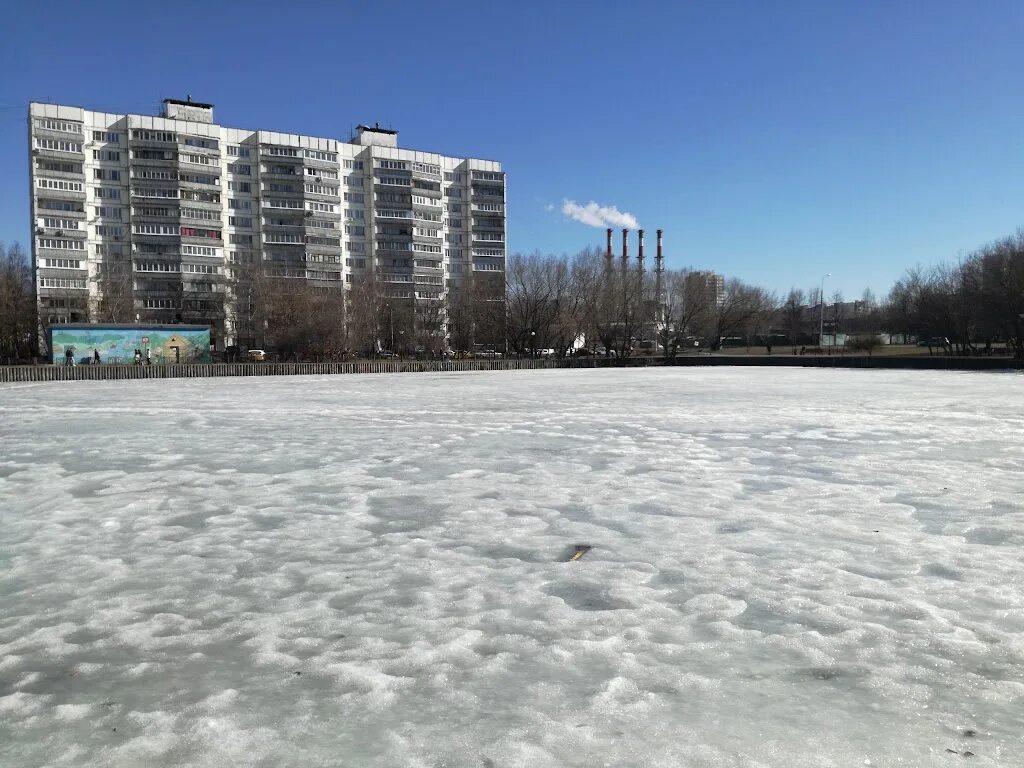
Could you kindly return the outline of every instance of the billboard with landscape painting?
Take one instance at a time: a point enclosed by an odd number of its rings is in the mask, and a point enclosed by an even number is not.
[[[132,364],[137,349],[144,360],[149,352],[152,364],[197,363],[211,363],[210,340],[210,328],[206,326],[188,325],[129,325],[65,324],[51,326],[50,331],[50,348],[53,363],[65,363],[67,350],[72,350],[72,359],[79,364],[93,362],[97,350],[102,364]]]

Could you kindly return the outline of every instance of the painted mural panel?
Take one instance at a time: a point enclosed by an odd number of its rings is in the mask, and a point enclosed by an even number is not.
[[[91,364],[94,358],[94,350],[98,350],[101,364],[115,363],[133,364],[135,350],[139,350],[145,360],[148,350],[153,364],[194,363],[211,363],[210,344],[210,328],[198,326],[115,326],[91,325],[86,326],[55,326],[50,330],[53,364],[65,364],[67,350],[72,349],[74,361],[78,364]]]

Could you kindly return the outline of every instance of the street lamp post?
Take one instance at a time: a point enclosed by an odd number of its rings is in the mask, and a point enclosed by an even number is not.
[[[535,330],[530,332],[531,348],[531,359],[536,359],[536,334]]]
[[[827,273],[822,277],[819,297],[820,305],[819,339],[819,345],[822,345],[823,333],[823,324],[825,300],[824,299],[824,287],[825,279],[832,274],[831,273]]]

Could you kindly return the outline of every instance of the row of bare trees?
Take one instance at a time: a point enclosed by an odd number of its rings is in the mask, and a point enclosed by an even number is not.
[[[1024,358],[1024,229],[982,248],[956,263],[911,269],[895,285],[891,291],[885,308],[886,322],[893,330],[922,338],[947,337],[953,349],[962,355],[978,351],[979,344],[989,348],[994,341],[1006,342],[1016,358]]]
[[[736,335],[753,336],[766,330],[776,301],[768,291],[733,278],[720,286],[710,274],[690,269],[667,270],[659,279],[652,271],[642,272],[631,262],[625,270],[619,261],[608,262],[597,249],[587,249],[574,256],[517,255],[510,257],[507,270],[506,314],[508,349],[517,354],[535,353],[537,349],[552,349],[557,355],[579,345],[626,357],[639,349],[671,351],[688,342],[716,347],[722,338]]]
[[[264,348],[285,359],[331,359],[353,354],[374,355],[384,351],[439,356],[445,350],[494,349],[527,356],[549,348],[562,355],[581,344],[594,351],[625,356],[644,350],[675,354],[681,346],[717,347],[723,339],[743,339],[748,345],[765,343],[818,344],[819,325],[831,333],[870,339],[883,332],[909,339],[941,338],[963,355],[996,342],[1005,342],[1017,357],[1024,357],[1024,230],[978,250],[955,263],[908,270],[881,303],[868,290],[858,302],[844,302],[838,292],[827,299],[816,291],[793,290],[782,300],[765,290],[732,278],[721,283],[710,273],[687,269],[666,270],[659,281],[654,273],[607,260],[598,249],[586,249],[573,256],[512,255],[505,273],[474,272],[449,287],[446,300],[414,297],[413,286],[388,282],[386,275],[369,274],[348,289],[319,287],[267,273],[264,263],[230,266],[225,286],[224,320],[242,348]],[[31,263],[24,248],[0,245],[0,360],[28,359],[35,353],[40,327],[37,320]],[[48,312],[67,318],[103,322],[133,322],[135,307],[131,261],[106,261],[96,275],[99,300],[86,308],[79,295],[68,297],[64,309],[50,291]]]

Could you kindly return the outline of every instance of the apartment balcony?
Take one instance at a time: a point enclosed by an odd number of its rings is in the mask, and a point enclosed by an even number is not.
[[[298,183],[302,181],[305,177],[300,166],[294,166],[290,171],[278,170],[260,170],[259,174],[260,180],[281,180],[290,181]]]
[[[225,241],[222,234],[218,237],[205,237],[186,235],[180,235],[180,242],[185,245],[195,245],[215,247],[223,247]]]
[[[268,146],[262,144],[258,151],[258,159],[261,163],[268,164],[287,164],[301,166],[305,159],[299,149],[298,156],[274,154],[268,151]]]
[[[67,219],[72,219],[80,222],[80,227],[84,227],[84,222],[88,216],[85,210],[81,210],[71,211],[43,209],[37,205],[34,214],[37,219],[45,217],[49,217]]]
[[[137,167],[141,168],[146,167],[172,170],[178,168],[178,158],[172,154],[171,158],[145,157],[130,157],[129,164],[133,170]],[[135,176],[134,171],[131,175]]]
[[[40,127],[36,125],[32,125],[32,137],[37,138],[43,138],[72,141],[76,141],[84,144],[89,143],[84,133],[80,132],[62,131]]]
[[[190,145],[185,143],[185,138],[207,138],[205,137],[187,137],[179,135],[177,145],[177,151],[181,153],[188,153],[206,156],[219,159],[221,156],[220,146],[214,147],[201,147]]]
[[[78,269],[51,267],[37,266],[38,278],[66,278],[84,280],[88,280],[88,273],[84,256],[79,259],[83,266]],[[60,258],[62,257],[46,255],[46,258]]]
[[[183,189],[206,192],[217,191],[219,192],[221,188],[221,181],[219,175],[214,177],[216,180],[211,183],[202,182],[179,179],[176,183],[179,188]],[[169,182],[169,184],[175,184],[175,182]],[[215,174],[206,174],[212,176]]]
[[[149,149],[167,151],[177,153],[179,148],[178,142],[174,141],[170,142],[147,139],[136,139],[131,137],[131,132],[129,132],[128,143],[128,147],[133,150],[140,149]]]
[[[328,184],[317,184],[326,188],[330,191],[322,192],[311,192],[305,189],[303,194],[304,198],[314,200],[320,200],[334,202],[339,202],[340,198],[340,188],[332,186]],[[311,183],[315,184],[317,182],[311,182],[307,180],[306,183]]]
[[[287,233],[302,234],[305,228],[305,223],[303,219],[299,218],[293,220],[288,220],[288,223],[272,223],[268,222],[263,224],[261,228],[264,232],[271,233],[279,233],[283,234]]]
[[[473,222],[471,225],[471,229],[473,233],[480,232],[498,232],[505,233],[505,221],[501,219],[497,221],[485,223],[479,222]]]
[[[412,177],[426,181],[434,182],[439,184],[443,184],[443,176],[441,171],[434,173],[422,170],[417,170],[413,169],[411,172]]]
[[[85,240],[89,237],[85,222],[83,221],[80,228],[74,229],[70,228],[50,227],[37,227],[36,234],[42,237],[53,238],[54,237],[71,240]]]
[[[302,235],[298,234],[298,241],[292,240],[278,240],[272,239],[274,233],[267,233],[262,239],[262,247],[265,249],[271,248],[276,249],[280,248],[295,249],[304,249],[306,244],[303,242]]]
[[[174,208],[181,207],[193,208],[199,210],[222,214],[224,210],[222,203],[202,200],[173,199],[168,202],[172,204]],[[213,220],[208,220],[208,223],[220,225],[220,218]]]
[[[339,240],[337,244],[333,244],[310,242],[304,243],[305,250],[311,253],[325,254],[330,255],[341,255],[342,251],[341,241]]]
[[[84,170],[74,171],[55,171],[37,167],[33,169],[33,173],[37,176],[44,176],[48,178],[61,179],[78,182],[85,182],[85,177]]]
[[[443,196],[443,191],[440,189],[435,190],[431,189],[423,189],[412,187],[414,188],[410,188],[410,194],[418,196],[425,197],[432,199],[440,200]]]
[[[268,183],[261,184],[260,195],[263,208],[274,210],[276,209],[267,205],[266,198],[275,199],[282,199],[303,201],[305,195],[302,184],[295,181],[295,190],[277,190],[271,189]],[[303,207],[293,209],[301,212]],[[281,209],[284,210],[293,210],[291,209]]]
[[[323,160],[315,158],[303,157],[301,160],[301,164],[306,167],[313,168],[336,171],[340,171],[340,165],[338,161]]]
[[[184,155],[179,155],[177,162],[179,168],[185,172],[196,173],[213,173],[220,174],[222,170],[220,162],[216,159],[210,163],[197,163],[186,159]]]
[[[503,202],[483,203],[476,202],[471,204],[470,211],[472,214],[481,215],[492,217],[505,217],[505,206]]]
[[[78,191],[72,190],[45,188],[41,188],[37,186],[35,189],[35,195],[37,199],[41,198],[62,200],[83,201],[87,200],[87,194],[84,188]],[[64,212],[56,212],[62,214]]]
[[[470,198],[471,205],[479,204],[496,203],[504,204],[504,195],[503,191],[497,188],[489,188],[485,190],[480,190],[474,189]]]
[[[40,148],[36,148],[31,150],[33,158],[59,161],[84,163],[85,157],[84,150],[79,152],[72,152]]]

